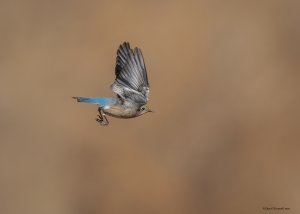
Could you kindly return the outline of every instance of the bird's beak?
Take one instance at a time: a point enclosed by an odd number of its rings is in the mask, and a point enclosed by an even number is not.
[[[150,112],[154,113],[156,112],[150,109],[147,111]]]

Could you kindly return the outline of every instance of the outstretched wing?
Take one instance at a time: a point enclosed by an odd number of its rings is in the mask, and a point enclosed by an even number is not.
[[[149,94],[149,86],[148,81],[147,74],[142,53],[140,49],[138,48],[131,49],[128,42],[124,42],[119,48],[117,52],[116,64],[115,73],[116,77],[115,81],[112,85],[112,90],[116,93],[123,99],[130,102],[130,101],[139,105],[143,105],[147,103]]]

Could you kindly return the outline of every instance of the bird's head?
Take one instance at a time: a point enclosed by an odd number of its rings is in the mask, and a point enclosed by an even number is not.
[[[149,112],[155,112],[153,111],[147,106],[141,106],[138,110],[138,112],[137,110],[138,115],[142,115]]]

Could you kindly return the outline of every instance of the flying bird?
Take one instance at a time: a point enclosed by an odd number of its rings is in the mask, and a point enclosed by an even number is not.
[[[149,98],[149,86],[146,68],[141,50],[136,47],[133,49],[130,48],[130,44],[128,42],[124,42],[124,43],[120,45],[117,51],[115,74],[116,77],[114,82],[111,86],[112,91],[118,95],[115,97],[98,97],[94,98],[78,97],[72,97],[79,102],[91,103],[98,105],[98,110],[99,114],[96,120],[100,125],[107,126],[109,122],[105,115],[107,115],[119,118],[132,118],[140,116],[148,112],[154,112],[146,105]]]

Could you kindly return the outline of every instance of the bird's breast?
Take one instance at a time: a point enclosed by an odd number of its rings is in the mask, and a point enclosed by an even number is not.
[[[133,108],[127,108],[123,106],[119,105],[116,105],[112,106],[108,106],[103,108],[104,113],[111,116],[121,118],[129,118],[136,117],[137,115],[137,109]]]

